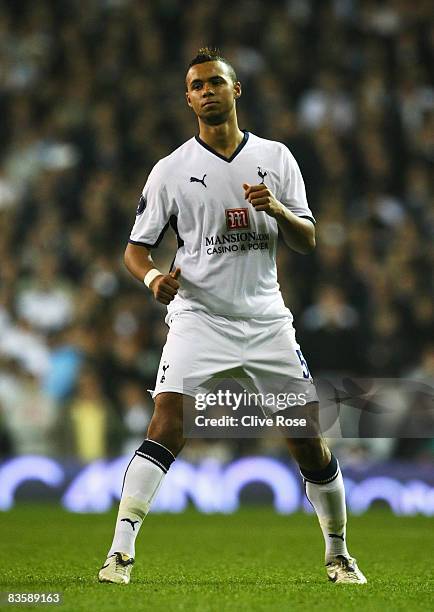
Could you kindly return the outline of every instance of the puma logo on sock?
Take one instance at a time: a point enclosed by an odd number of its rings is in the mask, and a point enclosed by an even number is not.
[[[135,530],[135,524],[139,522],[138,520],[136,521],[132,521],[131,519],[127,518],[123,518],[122,520],[121,518],[121,522],[129,522],[131,525],[134,532]]]
[[[344,536],[343,534],[341,535],[336,534],[332,533],[327,535],[331,538],[337,538],[342,540],[343,542],[344,540]]]

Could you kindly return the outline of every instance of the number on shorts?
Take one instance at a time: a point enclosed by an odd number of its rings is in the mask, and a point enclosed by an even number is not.
[[[302,353],[300,349],[297,349],[296,352],[299,358],[302,367],[303,377],[306,379],[310,379],[311,375],[306,361],[304,358]]]

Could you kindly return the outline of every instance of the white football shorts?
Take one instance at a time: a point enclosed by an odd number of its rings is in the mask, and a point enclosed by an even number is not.
[[[301,405],[319,400],[307,365],[295,336],[295,331],[290,318],[277,318],[273,320],[233,318],[215,315],[201,311],[181,311],[168,317],[169,330],[159,366],[153,398],[163,392],[175,392],[195,397],[199,393],[212,392],[218,380],[227,376],[239,381],[242,386],[261,394],[272,394],[281,398],[286,396],[292,398],[288,406]],[[269,401],[263,411],[270,414],[287,407],[280,401],[270,406]]]

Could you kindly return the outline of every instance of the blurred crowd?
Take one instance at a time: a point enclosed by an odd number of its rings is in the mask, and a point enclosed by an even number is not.
[[[144,182],[153,164],[197,132],[196,120],[184,102],[185,67],[201,45],[217,45],[233,64],[245,91],[238,104],[239,127],[286,144],[297,159],[305,179],[309,202],[317,220],[317,250],[304,258],[281,247],[278,257],[279,278],[286,303],[294,314],[298,338],[314,377],[336,372],[358,377],[413,378],[434,385],[432,270],[434,255],[434,23],[432,2],[425,0],[205,0],[89,0],[84,4],[78,0],[3,0],[0,6],[0,318],[0,454],[27,453],[59,454],[85,461],[134,451],[142,440],[153,409],[150,394],[166,333],[163,307],[152,300],[145,288],[130,278],[123,267],[123,254]],[[339,444],[342,457],[367,459],[378,457],[433,458],[434,446],[430,439],[405,440],[414,399],[402,409],[401,440],[354,440]],[[226,458],[237,452],[278,451],[266,441],[207,445]],[[167,270],[177,244],[170,235],[154,254],[158,266]],[[205,452],[197,441],[185,453]]]

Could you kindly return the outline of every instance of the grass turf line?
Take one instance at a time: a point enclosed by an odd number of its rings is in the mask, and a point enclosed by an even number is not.
[[[202,515],[192,510],[180,515],[148,515],[137,541],[136,560],[129,586],[98,584],[96,574],[103,562],[111,539],[116,514],[90,515],[71,514],[53,506],[20,506],[9,512],[0,514],[0,532],[3,554],[3,565],[0,581],[0,590],[15,592],[62,591],[64,603],[60,606],[7,606],[8,609],[57,609],[61,612],[140,610],[151,611],[276,611],[320,609],[402,611],[431,609],[433,591],[431,550],[434,550],[434,532],[431,519],[424,517],[396,517],[386,510],[372,511],[359,517],[350,517],[348,535],[350,552],[355,555],[369,582],[366,586],[341,586],[328,583],[323,565],[323,544],[321,532],[314,516],[299,514],[285,516],[277,515],[269,508],[244,509],[233,515]]]

